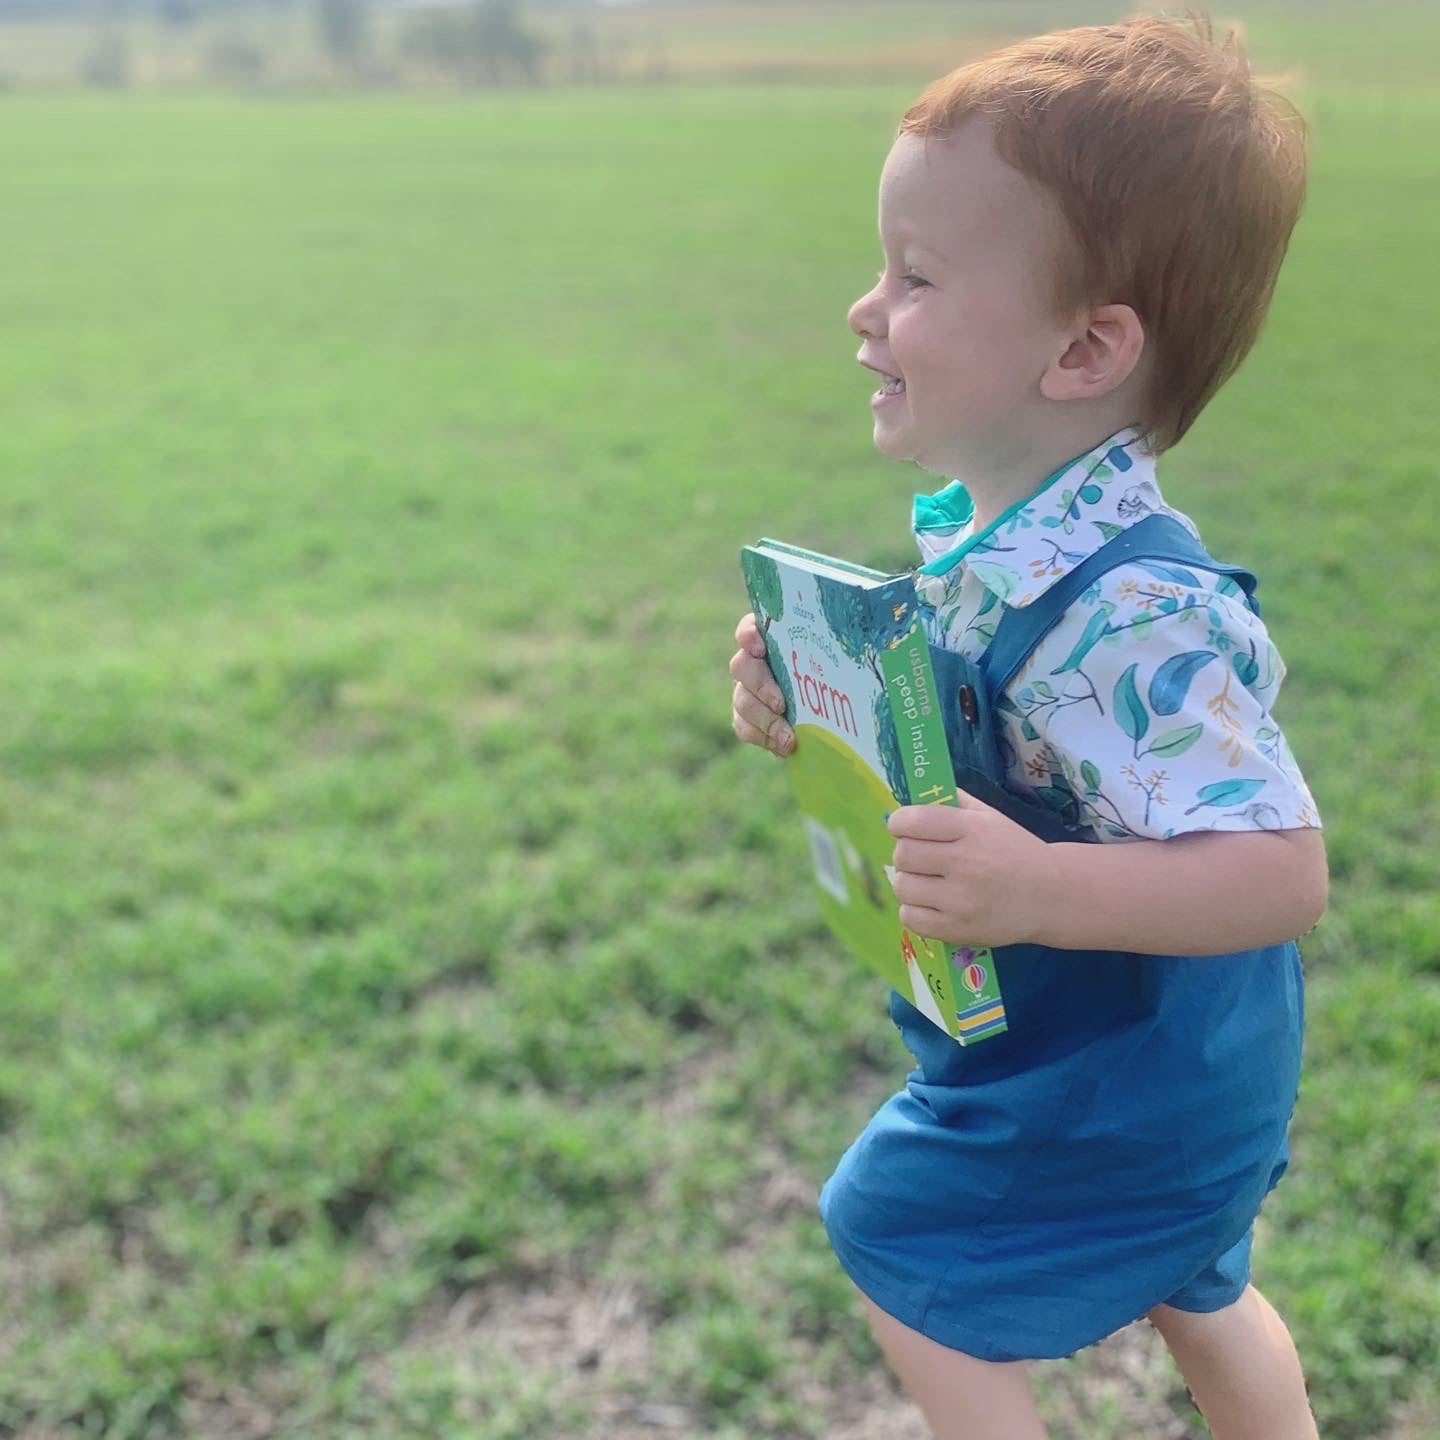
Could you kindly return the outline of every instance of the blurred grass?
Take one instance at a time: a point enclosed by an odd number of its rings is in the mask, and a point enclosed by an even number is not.
[[[438,1347],[426,1316],[562,1276],[634,1285],[655,1345],[648,1368],[608,1383],[687,1408],[691,1434],[824,1435],[858,1366],[881,1366],[806,1196],[909,1064],[875,991],[840,965],[818,922],[779,765],[735,743],[727,720],[740,542],[771,532],[889,566],[909,561],[908,498],[939,481],[876,456],[846,308],[874,270],[874,182],[910,83],[622,89],[449,99],[376,97],[265,105],[215,98],[8,98],[0,106],[0,179],[11,226],[0,276],[0,522],[0,979],[0,1432],[142,1436],[236,1434],[245,1414],[278,1435],[560,1436],[598,1427],[583,1397],[494,1351]],[[1400,5],[1309,22],[1256,15],[1254,41],[1305,63],[1315,152],[1311,195],[1262,345],[1161,470],[1168,496],[1198,520],[1216,552],[1260,569],[1267,620],[1291,668],[1278,712],[1326,818],[1333,910],[1306,944],[1310,1030],[1291,1172],[1263,1214],[1254,1275],[1294,1329],[1326,1437],[1382,1436],[1440,1369],[1436,1100],[1440,1087],[1440,855],[1432,730],[1437,336],[1435,94],[1336,63],[1419,15]],[[1394,50],[1396,75],[1414,74],[1419,43]]]

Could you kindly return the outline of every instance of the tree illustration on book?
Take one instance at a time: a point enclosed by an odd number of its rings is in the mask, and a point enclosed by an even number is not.
[[[759,628],[767,649],[767,661],[784,700],[787,717],[793,725],[795,713],[794,696],[788,666],[772,631],[774,624],[784,616],[784,586],[778,567],[773,560],[752,551],[742,552],[742,566]]]
[[[913,605],[900,603],[886,610],[882,623],[876,625],[876,613],[866,593],[848,584],[817,574],[816,591],[822,615],[832,631],[836,645],[855,663],[866,666],[874,675],[878,689],[872,701],[872,717],[879,739],[879,753],[891,789],[902,798],[909,794],[892,707],[878,658],[882,649],[893,648],[910,633],[917,621]]]

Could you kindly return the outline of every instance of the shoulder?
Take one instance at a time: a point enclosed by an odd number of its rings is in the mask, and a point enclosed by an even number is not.
[[[1186,609],[1215,610],[1212,621],[1228,620],[1246,629],[1261,627],[1259,616],[1251,610],[1240,582],[1226,570],[1168,560],[1132,559],[1122,562],[1093,581],[1068,609],[1092,610],[1104,601],[1126,611],[1160,616]]]
[[[1073,600],[1035,649],[1024,669],[1032,674],[1045,669],[1063,673],[1093,658],[1112,660],[1127,652],[1137,662],[1169,653],[1211,650],[1216,658],[1243,656],[1233,667],[1247,686],[1276,686],[1285,673],[1262,618],[1250,608],[1242,584],[1224,570],[1171,561],[1133,559],[1125,561],[1097,578]]]
[[[1067,795],[1101,835],[1112,838],[1162,838],[1191,829],[1275,829],[1319,824],[1311,795],[1270,712],[1285,673],[1283,662],[1237,581],[1223,570],[1187,564],[1131,560],[1100,576],[1070,604],[996,700],[1013,734],[1014,758],[1031,784],[1042,783]]]
[[[1070,723],[1087,714],[1092,723],[1127,726],[1126,708],[1146,704],[1156,718],[1177,713],[1189,699],[1192,685],[1212,693],[1212,704],[1225,706],[1224,691],[1244,690],[1248,702],[1265,712],[1271,705],[1287,670],[1260,617],[1249,606],[1241,583],[1224,570],[1170,561],[1128,560],[1098,577],[1066,607],[1015,672],[997,703],[1012,715],[1039,695],[1044,700],[1058,693],[1094,698],[1091,707],[1060,705]]]

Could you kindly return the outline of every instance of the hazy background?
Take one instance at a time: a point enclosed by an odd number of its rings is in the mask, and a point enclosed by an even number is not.
[[[737,547],[767,533],[886,567],[911,563],[910,496],[944,479],[879,457],[846,310],[878,265],[875,183],[901,111],[929,79],[1010,37],[1127,13],[1092,3],[441,5],[0,2],[0,1347],[0,1435],[23,1437],[806,1437],[919,1440],[823,1235],[814,1196],[842,1150],[910,1068],[878,987],[848,964],[822,929],[782,764],[734,741],[727,664],[744,598]],[[1167,497],[1199,522],[1214,554],[1259,570],[1267,623],[1290,668],[1276,711],[1326,820],[1333,907],[1305,944],[1309,1027],[1291,1170],[1260,1216],[1253,1271],[1296,1335],[1326,1440],[1440,1437],[1440,791],[1434,759],[1440,341],[1440,13],[1432,4],[1247,1],[1237,11],[1258,70],[1278,74],[1313,126],[1311,191],[1261,344],[1160,470]],[[1158,1337],[1139,1324],[1073,1360],[1035,1367],[1055,1437],[1200,1437],[1203,1432]]]

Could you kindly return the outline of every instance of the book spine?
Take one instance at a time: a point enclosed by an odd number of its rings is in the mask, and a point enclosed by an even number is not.
[[[907,793],[897,798],[911,804],[958,804],[956,789],[927,642],[913,603],[913,587],[909,596],[913,618],[910,628],[897,642],[880,650],[879,663],[893,719],[899,773],[904,774]],[[957,1002],[951,972],[950,947],[940,941],[934,946],[923,945],[910,947],[948,1033],[963,1044],[957,1026]],[[900,587],[889,587],[874,600],[892,615],[900,602]],[[877,628],[884,634],[883,621]]]
[[[895,723],[895,731],[911,804],[959,804],[928,643],[917,616],[915,625],[899,643],[881,653],[881,665]],[[922,972],[950,1031],[962,1046],[1005,1033],[1008,1027],[993,954],[989,949],[942,946],[941,951],[948,963],[922,965]],[[963,1004],[957,1003],[956,974],[963,983]]]
[[[894,719],[901,768],[906,778],[909,804],[957,803],[956,786],[927,643],[917,620],[911,631],[894,646],[881,651],[881,668]]]

